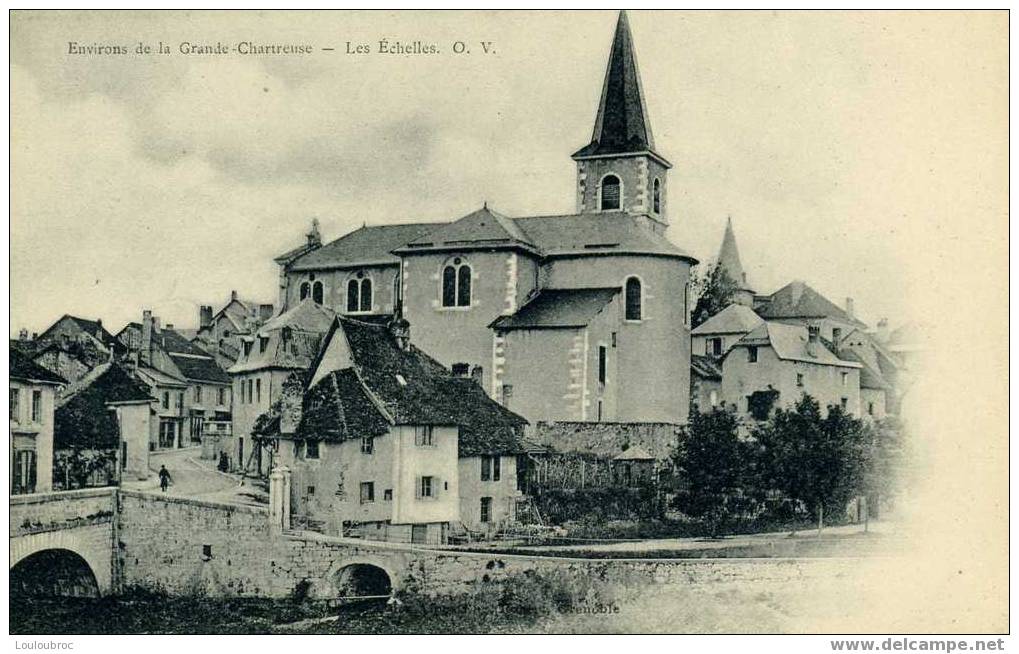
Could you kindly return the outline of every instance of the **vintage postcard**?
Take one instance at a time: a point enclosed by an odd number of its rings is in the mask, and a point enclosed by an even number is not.
[[[1008,623],[1008,11],[22,11],[10,12],[9,625],[18,649],[66,649],[78,634],[160,634],[826,634],[832,650],[1003,650]]]

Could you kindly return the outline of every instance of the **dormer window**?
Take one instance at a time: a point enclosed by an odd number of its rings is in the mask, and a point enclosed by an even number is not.
[[[603,211],[612,211],[620,209],[621,197],[621,183],[619,178],[613,174],[609,174],[602,179],[601,188],[600,209]]]
[[[349,313],[367,313],[371,311],[373,299],[372,294],[372,280],[362,271],[358,271],[355,276],[348,280],[347,285],[346,310]]]
[[[443,307],[470,307],[472,298],[472,271],[471,266],[458,256],[444,266],[441,279],[442,286],[441,291]]]

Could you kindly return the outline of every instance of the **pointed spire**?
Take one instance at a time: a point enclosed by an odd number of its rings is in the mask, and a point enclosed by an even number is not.
[[[573,156],[615,154],[654,150],[653,135],[648,117],[626,11],[622,10],[619,15],[609,57],[591,143]]]
[[[731,216],[728,216],[725,232],[718,257],[718,265],[723,268],[731,279],[737,282],[742,290],[751,290],[749,283],[740,258],[732,223]]]

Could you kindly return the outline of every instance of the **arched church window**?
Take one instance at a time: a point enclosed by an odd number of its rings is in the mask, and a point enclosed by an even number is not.
[[[600,207],[602,211],[620,210],[621,188],[621,183],[619,178],[613,174],[609,174],[602,179],[601,188],[601,203]]]
[[[653,183],[653,209],[654,213],[661,213],[661,186],[660,181],[657,177]]]
[[[302,301],[309,297],[310,293],[310,283],[306,281],[300,285],[300,300]]]
[[[358,271],[347,283],[347,294],[346,307],[348,313],[369,313],[372,309],[372,283],[370,278],[362,271]]]
[[[324,299],[324,289],[322,281],[317,281],[312,284],[312,300],[317,304],[322,304]]]
[[[629,277],[625,283],[625,319],[629,321],[640,321],[642,318],[642,292],[641,283],[639,279],[635,277]]]
[[[458,256],[444,266],[442,274],[442,307],[470,307],[472,297],[472,268]]]

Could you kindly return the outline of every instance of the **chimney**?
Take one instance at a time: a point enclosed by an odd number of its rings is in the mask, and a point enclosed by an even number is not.
[[[31,340],[37,340],[38,337],[38,333],[34,332],[31,335]]]
[[[22,327],[19,331],[19,340],[22,341],[27,341],[29,337],[29,333],[27,329]]]
[[[854,302],[852,297],[846,297],[845,304],[845,311],[850,318],[855,318],[855,311]]]
[[[396,341],[399,348],[403,350],[408,350],[410,343],[410,324],[406,319],[398,318],[391,321],[388,326],[391,333]]]
[[[199,309],[199,328],[202,329],[209,327],[211,327],[213,318],[213,311],[211,306],[207,305],[201,305]]]
[[[818,355],[819,348],[821,347],[820,340],[820,325],[808,325],[808,339],[806,348],[809,355],[816,358]]]
[[[269,320],[272,316],[274,308],[273,304],[260,304],[258,309],[259,315],[259,320],[263,322]]]
[[[165,327],[165,329],[169,330],[173,330],[174,328],[174,324],[172,323],[167,323]]]
[[[308,247],[319,247],[321,244],[321,236],[319,230],[319,222],[317,218],[312,220],[312,225],[311,229],[306,235]]]
[[[476,382],[479,386],[483,386],[483,370],[482,366],[475,365],[471,370],[470,376],[472,380]]]
[[[147,365],[150,364],[153,333],[153,319],[151,310],[145,309],[143,312],[141,327],[141,341],[139,349],[139,363]]]
[[[878,322],[875,334],[876,338],[882,343],[886,343],[888,339],[889,335],[888,318],[881,318]]]
[[[231,290],[231,294],[230,298],[231,302],[236,301],[238,298],[237,291],[235,290]]]
[[[101,318],[96,320],[97,327],[95,335],[98,340],[103,341],[103,327]]]

